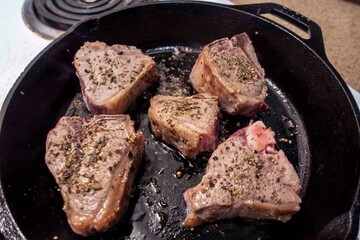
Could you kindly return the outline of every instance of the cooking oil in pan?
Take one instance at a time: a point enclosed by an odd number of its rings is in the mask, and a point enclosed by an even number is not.
[[[123,220],[107,233],[103,234],[104,239],[220,239],[259,239],[283,227],[282,223],[271,221],[254,221],[238,218],[205,224],[192,230],[184,228],[183,221],[186,216],[186,205],[182,195],[185,190],[196,185],[200,182],[205,170],[210,153],[200,154],[194,161],[187,161],[178,151],[158,140],[151,133],[147,114],[150,98],[157,94],[180,96],[187,96],[195,93],[189,81],[189,75],[200,50],[186,47],[164,47],[155,49],[150,49],[144,52],[154,57],[159,71],[160,77],[159,83],[141,95],[128,111],[131,117],[135,122],[135,128],[143,132],[145,140],[145,152],[142,163],[138,171],[129,208]],[[285,153],[299,174],[302,182],[302,196],[306,188],[306,152],[307,146],[301,137],[304,132],[298,114],[286,97],[271,79],[267,79],[268,95],[266,99],[269,109],[250,118],[239,116],[231,116],[224,114],[220,123],[220,143],[238,129],[247,126],[250,121],[260,119],[276,133],[277,144]],[[78,94],[67,112],[67,115],[80,115],[88,118],[89,114],[82,100],[81,94]]]

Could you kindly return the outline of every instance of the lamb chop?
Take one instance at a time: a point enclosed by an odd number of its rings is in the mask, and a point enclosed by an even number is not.
[[[67,216],[69,224],[75,233],[85,236],[93,233],[106,231],[123,216],[128,207],[133,183],[136,172],[140,164],[144,148],[143,136],[141,132],[135,133],[133,123],[128,115],[97,115],[90,119],[86,119],[79,117],[62,117],[54,129],[49,132],[46,144],[46,163],[60,189],[64,202],[63,209]]]
[[[194,158],[201,152],[214,150],[217,145],[217,134],[218,120],[220,116],[220,112],[218,105],[217,97],[209,94],[199,94],[188,97],[178,97],[157,95],[151,99],[148,114],[150,120],[152,132],[156,137],[178,149],[186,158]]]
[[[224,38],[215,41],[205,46],[199,56],[194,66],[190,75],[190,80],[195,90],[201,93],[205,92],[215,95],[219,97],[220,108],[227,113],[233,115],[239,114],[249,116],[254,114],[265,107],[264,101],[267,89],[264,78],[265,74],[258,60],[251,41],[246,33],[242,33],[234,36],[230,39]]]
[[[84,100],[90,112],[94,114],[117,114],[124,113],[132,102],[147,88],[157,81],[158,77],[155,63],[152,58],[143,54],[140,49],[133,46],[119,45],[108,46],[102,42],[97,41],[95,42],[86,42],[75,55],[74,64],[76,68],[76,73],[79,78]]]
[[[205,222],[212,222],[221,219],[229,219],[239,216],[244,218],[268,220],[278,220],[284,222],[289,220],[293,214],[299,211],[301,200],[298,194],[300,189],[299,178],[292,165],[288,160],[282,150],[277,151],[274,147],[275,144],[274,133],[268,128],[261,121],[257,121],[244,128],[237,131],[218,147],[213,153],[208,162],[206,173],[203,177],[201,183],[193,188],[186,190],[183,195],[187,204],[188,215],[185,221],[185,226],[190,228],[200,225]]]

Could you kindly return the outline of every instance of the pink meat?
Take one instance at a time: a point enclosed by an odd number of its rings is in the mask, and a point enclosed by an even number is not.
[[[217,97],[209,94],[200,94],[187,97],[178,97],[157,95],[151,99],[148,114],[150,121],[153,134],[158,138],[166,143],[175,147],[187,158],[194,158],[200,153],[206,151],[211,151],[215,149],[218,143],[217,137],[218,121],[220,114]]]
[[[276,151],[275,146],[274,132],[267,128],[260,120],[251,124],[246,128],[239,130],[219,146],[213,153],[209,160],[205,175],[204,175],[200,184],[184,192],[184,197],[187,204],[188,214],[184,224],[188,227],[193,227],[201,224],[205,222],[212,222],[221,219],[226,219],[233,218],[238,216],[246,218],[259,219],[271,219],[285,222],[289,220],[293,214],[299,211],[301,200],[298,195],[300,188],[299,178],[291,163],[288,160],[282,150]]]
[[[219,97],[220,108],[227,113],[233,115],[237,114],[244,115],[252,115],[266,107],[264,101],[267,89],[264,78],[265,75],[264,70],[260,65],[251,41],[246,33],[242,33],[234,36],[230,39],[226,38],[219,39],[205,46],[199,56],[194,66],[190,75],[190,80],[194,89],[198,92],[202,93],[206,92]]]

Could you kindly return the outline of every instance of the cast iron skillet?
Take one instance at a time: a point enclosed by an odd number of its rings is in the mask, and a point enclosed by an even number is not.
[[[187,82],[188,74],[201,46],[221,37],[227,37],[246,31],[252,39],[260,61],[266,72],[269,95],[266,100],[270,109],[251,118],[261,119],[276,131],[278,146],[284,150],[300,175],[302,186],[301,194],[302,198],[301,210],[286,224],[269,221],[251,221],[238,218],[205,225],[192,231],[182,228],[181,223],[185,216],[185,204],[182,198],[182,191],[200,181],[208,154],[201,155],[195,162],[190,163],[183,159],[171,148],[154,139],[149,131],[146,113],[148,98],[156,92],[156,87],[144,93],[128,112],[136,122],[136,128],[143,130],[147,141],[146,155],[137,177],[130,207],[124,219],[107,233],[96,235],[92,239],[214,239],[355,239],[358,231],[358,197],[360,154],[359,112],[344,82],[326,58],[320,29],[315,23],[293,11],[276,4],[225,6],[215,4],[182,2],[164,2],[135,7],[101,16],[79,23],[49,46],[34,59],[19,78],[7,97],[0,115],[0,193],[1,213],[0,231],[7,239],[52,239],[56,236],[60,239],[81,239],[70,230],[62,209],[62,200],[51,175],[45,166],[44,153],[46,135],[62,115],[87,114],[83,110],[75,108],[73,102],[80,90],[72,62],[75,53],[84,42],[98,40],[111,44],[119,43],[137,46],[154,57],[161,66],[170,69],[170,74],[184,78],[184,88],[193,93]],[[262,17],[262,13],[269,13],[285,19],[310,34],[310,39],[304,40],[283,27]],[[251,119],[242,117],[231,117],[224,115],[221,137],[226,137],[239,126],[245,126]],[[180,51],[180,57],[171,57],[176,46]],[[176,172],[180,172],[180,178],[176,178]]]

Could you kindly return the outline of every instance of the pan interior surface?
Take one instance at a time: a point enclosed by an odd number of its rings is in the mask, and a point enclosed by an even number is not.
[[[6,221],[14,220],[13,233],[6,233],[6,237],[23,235],[28,239],[82,239],[71,231],[62,208],[63,202],[54,180],[47,168],[44,160],[46,135],[63,115],[89,115],[81,101],[80,88],[72,62],[76,51],[87,41],[105,41],[108,45],[115,44],[135,45],[155,58],[159,68],[167,72],[161,80],[172,82],[169,86],[160,84],[144,93],[128,111],[135,123],[135,127],[143,131],[146,138],[146,153],[138,173],[129,208],[124,219],[108,232],[90,237],[89,239],[312,239],[320,236],[334,236],[340,240],[349,236],[350,228],[356,235],[358,222],[354,220],[351,210],[357,194],[360,164],[358,160],[360,153],[359,127],[353,109],[340,80],[319,56],[295,37],[282,29],[254,15],[224,6],[194,3],[163,3],[128,9],[84,22],[73,28],[61,38],[55,41],[30,64],[16,83],[8,97],[1,112],[0,155],[1,204],[7,207],[12,215],[5,214]],[[159,91],[181,90],[180,94],[189,95],[194,93],[188,82],[188,75],[202,46],[216,39],[232,36],[242,32],[247,32],[254,44],[260,63],[265,68],[269,96],[265,99],[270,109],[251,118],[223,116],[220,136],[223,140],[238,128],[246,126],[250,120],[262,119],[264,123],[275,131],[277,144],[285,153],[299,174],[302,182],[301,194],[302,199],[301,210],[288,223],[253,221],[238,218],[204,225],[191,231],[181,226],[186,214],[182,192],[200,182],[210,154],[203,154],[194,162],[187,162],[172,148],[153,138],[150,131],[146,113],[149,105],[149,98]]]
[[[168,46],[145,50],[146,54],[154,57],[160,73],[160,83],[142,94],[128,112],[135,123],[135,128],[140,130],[144,133],[146,148],[142,164],[138,172],[129,208],[124,219],[108,232],[97,236],[106,239],[113,239],[115,236],[120,239],[181,239],[257,239],[263,236],[267,236],[272,229],[281,227],[281,223],[269,221],[254,221],[237,218],[230,220],[219,221],[212,224],[206,224],[193,230],[186,229],[182,224],[186,216],[186,205],[182,195],[185,190],[198,184],[204,174],[210,153],[201,154],[195,161],[188,161],[180,155],[178,151],[154,138],[149,127],[147,113],[150,98],[156,94],[183,95],[191,95],[195,93],[190,84],[188,78],[200,50],[182,46]],[[270,79],[267,79],[269,94],[266,100],[269,109],[250,118],[238,116],[231,116],[224,114],[220,123],[220,142],[224,140],[237,130],[248,125],[250,121],[261,119],[264,123],[275,131],[278,145],[286,154],[302,178],[302,189],[305,193],[306,174],[308,165],[303,154],[299,153],[298,148],[306,151],[307,147],[302,140],[302,134],[306,135],[302,127],[302,123],[293,107],[283,94]],[[29,225],[27,221],[18,220],[19,226],[29,238],[57,236],[61,239],[75,239],[79,238],[71,231],[66,221],[66,217],[62,210],[62,198],[51,175],[47,170],[43,159],[44,149],[37,152],[37,158],[43,169],[41,178],[37,178],[31,186],[27,186],[32,196],[41,196],[33,200],[37,201],[37,207],[28,208],[24,215],[31,216],[35,215],[44,208],[48,210],[45,215],[53,217],[57,220],[48,221],[43,215],[39,220],[36,233],[32,231],[34,226]],[[82,99],[82,95],[79,91],[70,103],[65,115],[89,117],[90,115]],[[16,213],[24,212],[24,208],[21,203],[23,199],[12,199],[13,196],[9,196],[9,200],[12,204],[11,209]],[[286,141],[279,141],[279,139],[286,139]],[[43,232],[39,231],[39,227]]]

